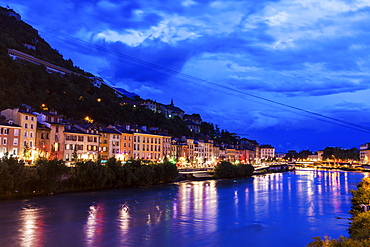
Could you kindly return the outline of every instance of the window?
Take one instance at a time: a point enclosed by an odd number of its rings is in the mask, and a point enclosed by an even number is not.
[[[3,145],[6,145],[7,143],[7,138],[4,138],[3,141]]]
[[[66,158],[66,161],[69,161],[69,154],[67,152],[66,156],[65,160]]]
[[[126,136],[124,136],[124,140],[126,140]]]
[[[27,141],[24,141],[24,147],[25,147],[29,146],[27,145]]]
[[[66,138],[66,140],[70,140],[70,135],[67,135]]]
[[[78,141],[84,141],[84,137],[82,136],[78,136]]]
[[[33,138],[33,132],[30,132],[30,138]]]
[[[97,142],[97,137],[94,137],[94,142]]]
[[[126,143],[124,143],[124,147],[126,147]]]
[[[28,116],[26,114],[25,119],[26,120],[28,120]]]
[[[33,143],[34,142],[30,141],[30,147],[33,147]]]
[[[18,151],[17,152],[17,148],[13,148],[13,155],[17,155]]]
[[[34,117],[32,115],[31,120],[32,121],[34,121]]]
[[[14,136],[18,136],[19,134],[19,129],[14,129]]]
[[[59,131],[59,126],[56,126],[55,132],[58,133]]]
[[[13,145],[18,145],[18,138],[14,138],[13,141]]]
[[[27,137],[28,135],[27,131],[24,132],[24,137]]]
[[[32,124],[30,124],[30,128],[33,129],[34,127],[34,125]]]
[[[28,128],[28,123],[25,123],[25,128]]]

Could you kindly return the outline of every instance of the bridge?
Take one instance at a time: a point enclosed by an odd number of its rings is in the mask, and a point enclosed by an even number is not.
[[[193,176],[198,178],[203,177],[210,177],[212,176],[214,172],[214,168],[180,168],[179,170],[178,168],[179,174],[187,175],[185,176],[189,177],[193,177]]]

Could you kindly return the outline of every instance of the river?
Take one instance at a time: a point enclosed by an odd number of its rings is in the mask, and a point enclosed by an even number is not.
[[[355,188],[366,174],[358,172],[324,171],[312,170],[299,170],[291,172],[268,174],[245,179],[233,180],[215,180],[184,182],[147,188],[139,188],[80,193],[72,193],[18,200],[0,201],[0,246],[118,246],[250,246],[304,246],[311,242],[313,237],[326,235],[336,238],[340,236],[348,236],[350,201],[351,197],[350,190]]]

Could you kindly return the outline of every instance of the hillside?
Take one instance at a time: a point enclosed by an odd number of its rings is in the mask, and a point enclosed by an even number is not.
[[[23,104],[29,105],[36,110],[41,110],[41,105],[45,104],[49,109],[55,109],[62,115],[79,120],[88,115],[97,122],[105,124],[112,124],[116,122],[160,127],[169,130],[170,134],[177,136],[190,134],[182,121],[177,119],[166,119],[161,114],[155,113],[143,107],[136,107],[120,104],[124,96],[118,96],[112,88],[103,84],[99,87],[93,85],[88,77],[94,76],[74,66],[72,60],[65,60],[63,56],[38,35],[38,31],[21,20],[16,12],[0,7],[0,110],[11,107],[17,107]],[[84,76],[73,75],[64,75],[47,73],[45,67],[26,62],[18,62],[9,57],[7,49],[14,49],[28,54],[53,64],[78,73]]]

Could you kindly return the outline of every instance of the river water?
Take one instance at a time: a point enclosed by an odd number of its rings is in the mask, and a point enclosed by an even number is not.
[[[64,194],[20,200],[0,201],[0,246],[157,246],[304,246],[312,241],[312,237],[328,235],[334,238],[341,236],[348,236],[350,202],[351,196],[350,191],[367,175],[357,172],[321,171],[314,170],[306,171],[297,170],[292,172],[269,174],[241,180],[216,180],[185,182],[142,188]]]

